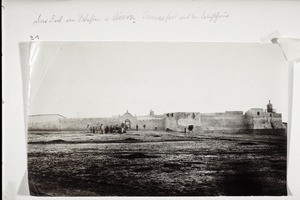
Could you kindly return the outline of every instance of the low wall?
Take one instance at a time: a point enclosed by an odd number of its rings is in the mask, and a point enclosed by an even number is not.
[[[65,118],[60,115],[52,114],[54,115],[34,115],[28,116],[28,126],[30,130],[59,130],[59,119],[61,119]]]
[[[159,119],[152,119],[142,120],[138,120],[134,123],[132,123],[132,127],[130,127],[134,130],[136,129],[136,125],[138,125],[138,129],[141,130],[155,130],[155,126],[157,125],[157,129],[160,130],[164,130],[165,125],[164,120],[164,119],[160,118],[162,119],[157,118]],[[146,125],[146,128],[144,129],[143,125]]]
[[[111,125],[120,125],[123,121],[124,123],[123,119],[119,118],[75,118],[71,119],[66,119],[60,120],[60,130],[87,130],[87,124],[91,124],[89,126],[100,127],[101,124],[110,126]],[[148,119],[146,120],[131,120],[131,130],[135,130],[136,129],[136,125],[138,125],[139,130],[150,130],[155,130],[155,126],[157,125],[159,131],[164,129],[164,123],[163,119]],[[143,125],[147,125],[145,129],[143,127]]]
[[[125,120],[122,118],[66,118],[57,120],[52,121],[34,122],[29,122],[29,130],[63,130],[76,131],[80,130],[83,131],[87,130],[87,124],[91,127],[99,128],[102,123],[105,126],[116,125],[120,125]],[[164,130],[165,124],[163,118],[152,118],[154,119],[140,120],[132,119],[130,120],[131,126],[131,130],[135,130],[136,129],[136,125],[138,125],[139,129],[139,130],[155,130],[156,125],[158,130]],[[146,125],[146,128],[144,129],[142,125]]]
[[[62,130],[87,130],[87,126],[88,124],[93,127],[100,127],[101,124],[111,126],[109,125],[114,125],[118,124],[118,126],[121,122],[122,121],[117,118],[70,118],[66,119],[61,119],[60,121],[60,125],[59,129]]]
[[[31,130],[55,130],[55,131],[59,130],[59,121],[46,121],[42,122],[28,122],[28,129]]]

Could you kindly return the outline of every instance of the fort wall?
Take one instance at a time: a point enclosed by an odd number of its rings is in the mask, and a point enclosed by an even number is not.
[[[149,119],[141,120],[137,120],[135,124],[133,124],[132,129],[136,130],[135,129],[137,124],[138,125],[138,129],[141,130],[155,130],[155,126],[157,125],[157,129],[160,130],[164,130],[165,126],[165,122],[163,118],[159,118],[155,119]],[[144,129],[143,125],[146,125],[145,129]]]
[[[286,127],[282,122],[282,118],[281,114],[277,113],[272,113],[266,112],[262,109],[258,108],[254,108],[252,109],[251,109],[245,113],[245,124],[248,129],[286,129]]]
[[[165,125],[166,129],[169,129],[175,131],[184,131],[184,129],[190,125],[193,125],[194,131],[198,132],[210,130],[223,130],[242,129],[246,129],[245,122],[245,118],[242,111],[231,111],[233,112],[217,113],[208,113],[204,114],[198,113],[170,113],[165,115]]]
[[[244,121],[244,115],[236,114],[230,115],[232,114],[223,113],[225,114],[213,115],[214,116],[204,114],[201,118],[201,127],[203,131],[208,130],[212,130],[210,131],[217,130],[223,130],[242,129],[246,129]]]
[[[29,130],[55,130],[55,131],[59,130],[59,122],[57,121],[46,121],[44,122],[29,122],[28,124]]]
[[[29,130],[87,130],[87,124],[91,127],[99,128],[102,123],[105,126],[125,124],[129,126],[131,130],[135,130],[137,124],[139,130],[155,130],[156,125],[158,130],[169,130],[182,132],[190,126],[193,126],[193,131],[196,132],[210,131],[227,130],[254,129],[286,129],[286,127],[283,123],[281,114],[273,112],[268,112],[260,108],[251,108],[244,115],[242,111],[228,111],[221,113],[210,113],[188,112],[183,112],[167,113],[163,115],[151,115],[136,117],[127,112],[121,116],[106,118],[66,118],[60,115],[38,115],[29,117]]]
[[[29,116],[28,121],[28,126],[30,130],[59,130],[59,120],[64,118],[63,116],[55,114],[51,115],[35,115]]]
[[[87,130],[87,125],[91,126],[92,127],[99,128],[101,124],[108,125],[108,126],[113,125],[119,124],[121,123],[119,119],[117,118],[70,118],[66,119],[61,119],[59,124],[60,124],[59,130]]]
[[[52,117],[48,119],[43,117],[40,120],[39,117],[30,117],[28,125],[29,125],[29,130],[56,130],[83,131],[87,130],[87,124],[91,127],[99,128],[102,123],[105,126],[111,126],[119,125],[129,119],[130,125],[130,129],[135,130],[137,124],[140,130],[155,130],[156,125],[158,130],[164,130],[165,122],[163,118],[150,118],[138,120],[137,118],[130,115],[124,115],[120,117],[104,118],[64,118]],[[143,129],[143,124],[147,126]]]

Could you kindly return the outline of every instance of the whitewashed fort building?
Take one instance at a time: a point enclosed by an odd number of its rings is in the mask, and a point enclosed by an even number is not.
[[[162,130],[183,131],[188,126],[192,126],[195,133],[196,132],[222,130],[234,130],[257,129],[286,129],[285,125],[282,121],[282,115],[274,110],[272,104],[269,102],[266,109],[260,108],[252,108],[246,112],[240,111],[228,111],[220,113],[181,112],[173,112],[157,115],[151,110],[149,114],[145,116],[134,116],[127,111],[127,112],[122,115],[104,118],[67,118],[61,115],[57,114],[30,115],[28,119],[28,130],[58,130],[56,131],[65,130],[86,130],[88,124],[97,127],[102,124],[107,125],[114,125],[124,123],[131,129],[134,130],[136,126],[140,127],[139,130],[154,130],[156,126],[158,130]]]

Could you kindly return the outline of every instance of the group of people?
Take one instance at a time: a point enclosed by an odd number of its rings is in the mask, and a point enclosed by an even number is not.
[[[122,121],[121,125],[115,124],[117,125],[106,125],[102,124],[99,126],[93,126],[89,124],[87,124],[87,131],[90,133],[94,133],[94,134],[98,133],[102,134],[115,133],[126,133],[126,132],[129,128],[129,126],[123,122]],[[194,127],[193,125],[189,125],[184,127],[183,133],[193,133],[193,129]],[[159,125],[155,124],[154,130],[158,130],[158,126]],[[145,124],[142,126],[145,131],[146,129],[146,124]],[[140,130],[139,129],[139,127],[137,124],[136,126],[136,131]],[[166,131],[172,131],[171,129],[167,128],[166,127]]]
[[[120,124],[122,125],[115,124],[117,125],[106,125],[102,124],[99,126],[92,126],[89,124],[87,124],[87,128],[89,133],[94,133],[94,134],[98,133],[102,134],[115,133],[126,133],[129,127],[123,123]]]
[[[102,124],[99,126],[95,126],[88,124],[87,125],[87,132],[92,133],[98,133],[102,134],[113,133],[126,133],[126,132],[129,128],[129,126],[123,122],[119,125],[118,124],[114,125],[106,125]],[[158,126],[159,125],[155,124],[154,130],[158,130]],[[139,126],[137,125],[136,124],[136,128],[137,132],[139,130]],[[146,130],[146,124],[144,124],[143,127],[144,130]]]

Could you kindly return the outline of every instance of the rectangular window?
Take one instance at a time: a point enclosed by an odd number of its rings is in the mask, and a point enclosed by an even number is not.
[[[260,112],[257,112],[257,115],[260,115]]]

